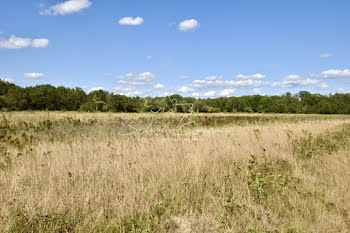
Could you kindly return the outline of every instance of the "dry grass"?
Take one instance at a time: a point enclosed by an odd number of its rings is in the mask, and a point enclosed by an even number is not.
[[[198,124],[185,126],[181,131],[174,130],[183,115],[171,114],[111,114],[35,112],[6,113],[0,125],[1,136],[0,145],[0,232],[203,232],[350,232],[350,194],[348,190],[350,183],[350,157],[348,151],[350,144],[350,117],[343,116],[291,115],[236,115],[222,114],[208,115],[202,114],[189,116]],[[135,121],[143,130],[128,136],[119,135],[129,129],[128,123]]]

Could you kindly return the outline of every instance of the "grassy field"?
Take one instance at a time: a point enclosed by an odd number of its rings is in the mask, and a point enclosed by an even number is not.
[[[225,114],[178,114],[172,113],[154,114],[77,113],[73,112],[12,112],[2,114],[0,121],[0,232],[285,232],[350,232],[350,116],[338,115]]]

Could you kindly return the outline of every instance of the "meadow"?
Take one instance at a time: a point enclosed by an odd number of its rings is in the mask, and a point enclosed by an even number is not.
[[[257,232],[350,232],[350,153],[350,115],[261,114],[147,113],[93,113],[34,111],[30,112],[3,112],[0,117],[0,232]]]

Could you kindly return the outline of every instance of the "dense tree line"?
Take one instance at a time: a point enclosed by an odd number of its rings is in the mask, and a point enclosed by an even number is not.
[[[75,111],[130,112],[167,111],[174,109],[179,112],[188,112],[193,103],[193,111],[198,112],[248,112],[271,113],[297,113],[344,114],[350,114],[350,94],[335,94],[327,96],[318,94],[312,94],[306,91],[302,91],[294,95],[287,93],[281,96],[263,96],[259,95],[236,97],[223,97],[212,99],[197,99],[190,97],[183,97],[179,95],[173,95],[167,98],[157,97],[151,98],[129,97],[111,93],[101,90],[91,92],[87,94],[80,88],[55,87],[50,85],[38,85],[34,87],[29,87],[23,88],[11,83],[0,81],[0,109],[3,111],[26,110],[58,110]]]

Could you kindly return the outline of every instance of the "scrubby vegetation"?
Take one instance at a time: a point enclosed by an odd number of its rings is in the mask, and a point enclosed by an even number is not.
[[[0,121],[0,232],[346,232],[350,231],[350,195],[348,191],[350,174],[350,117],[343,115],[332,115],[204,114],[185,115],[172,113],[162,114],[147,114],[52,112],[9,112],[2,114]],[[185,124],[179,131],[178,124]]]
[[[259,95],[236,97],[224,97],[212,99],[197,99],[190,97],[183,97],[179,95],[173,95],[169,98],[165,100],[160,97],[151,98],[129,97],[111,93],[101,90],[91,92],[87,94],[80,88],[73,89],[64,87],[54,87],[50,85],[41,85],[23,88],[0,80],[0,109],[9,111],[16,110],[58,110],[96,112],[149,112],[151,109],[144,104],[158,106],[152,110],[164,109],[166,111],[173,108],[174,102],[170,99],[176,99],[177,103],[193,103],[195,112],[211,113],[226,112],[244,112],[267,113],[304,113],[309,114],[313,113],[318,114],[350,114],[350,94],[337,94],[326,96],[318,94],[314,94],[304,91],[295,94],[287,93],[281,96],[263,96]],[[188,112],[188,106],[184,105],[178,107],[177,112]]]

